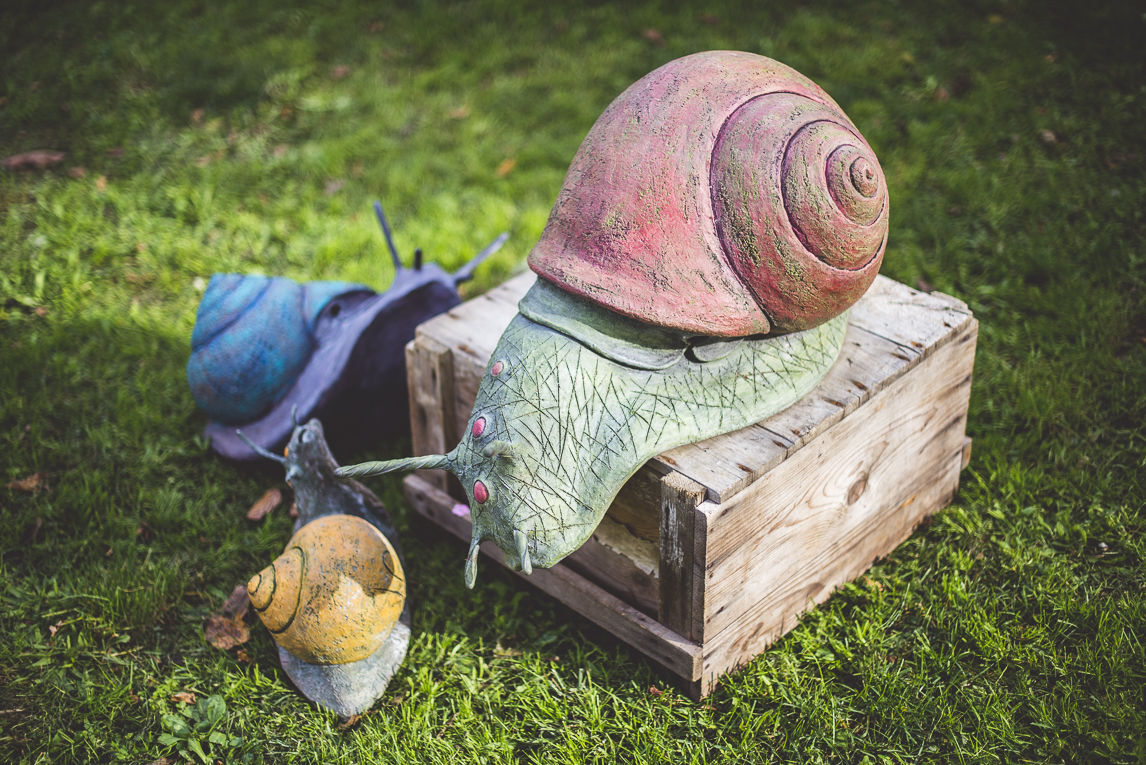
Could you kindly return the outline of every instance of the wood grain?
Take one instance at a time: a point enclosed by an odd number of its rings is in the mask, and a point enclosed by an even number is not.
[[[607,591],[651,617],[657,618],[659,589],[657,550],[651,542],[633,536],[625,526],[612,521],[606,516],[590,539],[561,562],[565,565]]]
[[[904,538],[919,519],[946,503],[954,490],[962,460],[965,422],[978,324],[972,320],[955,339],[931,355],[917,374],[902,379],[869,400],[859,411],[836,425],[728,503],[704,506],[706,543],[705,616],[706,671],[722,671],[765,643],[762,635],[781,634],[811,602],[820,602],[838,585],[869,567],[875,558],[887,554]]]
[[[691,638],[693,627],[694,528],[697,505],[704,499],[706,488],[678,473],[672,473],[662,478],[661,487],[659,550],[659,578],[658,621],[678,633]]]
[[[456,443],[453,355],[450,348],[430,337],[417,338],[406,345],[406,357],[413,456],[447,453]],[[443,490],[449,488],[448,473],[440,470],[422,470],[417,473],[426,481]]]

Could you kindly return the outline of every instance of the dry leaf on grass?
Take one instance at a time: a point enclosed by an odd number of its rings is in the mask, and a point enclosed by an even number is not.
[[[495,175],[499,178],[502,178],[508,175],[514,168],[516,163],[516,159],[511,157],[504,160],[499,164],[495,171]]]
[[[649,28],[644,30],[643,35],[648,41],[660,47],[664,47],[666,43],[663,34],[658,30],[654,28]]]
[[[339,730],[346,730],[351,728],[358,724],[364,715],[356,714],[352,715],[343,722],[337,726]]]
[[[62,152],[47,150],[35,150],[10,156],[3,160],[3,165],[7,170],[33,169],[44,170],[61,162],[66,155]]]
[[[45,475],[37,472],[22,479],[8,483],[6,487],[11,489],[36,493],[41,490],[49,490]]]
[[[248,520],[255,521],[261,520],[277,507],[282,501],[282,495],[280,490],[275,487],[266,491],[262,497],[251,506],[246,516]]]
[[[106,176],[100,176],[95,183],[95,187],[98,193],[103,193],[106,189],[108,184]]]
[[[86,169],[82,166],[76,166],[69,169],[69,175],[73,178],[78,179],[82,179],[86,174]]]
[[[228,650],[248,642],[250,638],[249,630],[247,626],[241,619],[237,619],[218,614],[214,614],[208,617],[205,627],[205,636],[208,642],[214,647],[221,650]]]
[[[251,663],[252,660],[249,654],[243,649],[239,649],[236,654],[236,660],[243,663]]]
[[[191,692],[177,692],[171,697],[171,701],[179,703],[194,704],[196,699],[195,694]]]
[[[468,105],[463,105],[451,110],[448,114],[448,116],[453,119],[463,119],[469,116],[471,112]]]

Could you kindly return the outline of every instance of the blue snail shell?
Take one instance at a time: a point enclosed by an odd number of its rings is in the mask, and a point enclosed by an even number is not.
[[[337,296],[356,291],[374,292],[364,285],[338,281],[313,282],[302,285],[288,278],[233,274],[213,274],[199,306],[191,341],[192,351],[186,372],[194,400],[212,419],[228,424],[247,423],[264,415],[287,392],[304,369],[316,346],[315,324],[323,309]]]

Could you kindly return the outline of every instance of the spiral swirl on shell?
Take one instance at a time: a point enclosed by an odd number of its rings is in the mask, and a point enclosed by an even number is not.
[[[773,60],[747,53],[715,51],[679,58],[644,77],[619,96],[600,117],[576,154],[542,237],[530,255],[530,266],[541,276],[565,290],[640,321],[697,334],[730,336],[797,331],[815,326],[846,310],[866,291],[879,271],[888,231],[888,194],[883,174],[873,150],[835,102],[808,78]]]
[[[874,154],[839,109],[788,92],[757,97],[737,110],[724,126],[714,150],[711,178],[716,225],[726,256],[767,315],[774,330],[791,331],[813,327],[841,312],[840,303],[856,301],[869,284],[864,271],[877,269],[887,240],[887,193],[882,171]]]
[[[366,659],[382,646],[401,614],[405,603],[405,580],[399,557],[385,535],[364,519],[347,515],[328,515],[309,522],[293,536],[282,555],[248,582],[247,589],[256,612],[278,644],[296,657],[312,664],[343,664]]]

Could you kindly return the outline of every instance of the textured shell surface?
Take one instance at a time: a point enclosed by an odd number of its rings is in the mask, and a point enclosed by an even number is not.
[[[676,59],[639,80],[614,100],[594,125],[575,156],[541,238],[528,257],[532,270],[561,288],[642,322],[704,335],[735,336],[803,330],[840,313],[861,296],[878,273],[887,233],[887,189],[874,152],[836,103],[808,78],[772,59],[744,52],[712,51]]]
[[[247,583],[252,605],[280,647],[307,663],[319,665],[345,664],[365,659],[380,649],[404,611],[406,591],[405,576],[396,550],[376,527],[359,517],[328,514],[302,527],[291,539],[282,555]]]
[[[288,278],[233,274],[213,274],[200,303],[191,342],[192,350],[187,369],[188,382],[197,405],[214,419],[224,423],[237,424],[251,421],[266,413],[291,386],[305,366],[315,347],[314,329],[318,317],[327,304],[338,295],[360,290],[369,291],[364,285],[334,281],[300,284]]]

